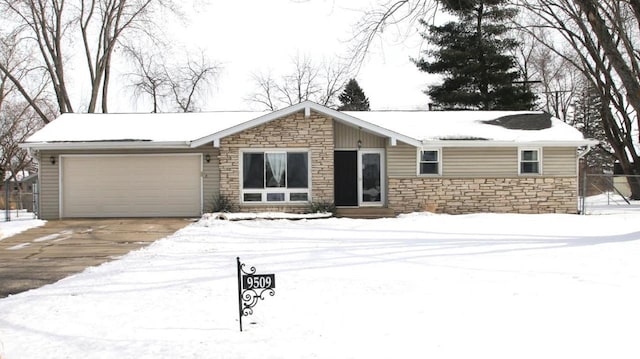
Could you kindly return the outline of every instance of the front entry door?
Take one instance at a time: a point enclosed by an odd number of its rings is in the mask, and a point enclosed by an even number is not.
[[[335,206],[358,206],[358,158],[357,151],[334,151],[334,175],[335,197]]]
[[[384,167],[383,150],[364,150],[359,152],[359,167],[361,170],[359,176],[359,205],[364,206],[370,205],[377,206],[382,205],[384,201],[384,189],[385,185],[384,180]]]

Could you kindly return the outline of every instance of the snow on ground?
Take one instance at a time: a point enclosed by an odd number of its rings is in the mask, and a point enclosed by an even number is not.
[[[640,201],[634,200],[625,201],[625,198],[615,193],[609,192],[598,195],[587,197],[585,203],[585,212],[588,214],[606,214],[629,213],[640,213]]]
[[[24,231],[28,229],[44,225],[45,221],[36,219],[33,213],[22,210],[17,211],[15,210],[11,210],[9,215],[10,221],[6,221],[6,210],[0,210],[0,240]]]
[[[511,215],[483,214],[458,216],[414,214],[392,219],[366,220],[345,219],[224,221],[206,218],[144,249],[50,285],[0,300],[0,355],[3,359],[48,358],[479,358],[639,358],[640,345],[640,214],[594,215]],[[245,332],[238,332],[235,256],[262,273],[276,273],[275,295],[257,304],[254,315],[244,318]]]

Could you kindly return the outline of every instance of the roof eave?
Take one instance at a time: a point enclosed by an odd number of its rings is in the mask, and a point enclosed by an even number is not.
[[[579,147],[597,145],[599,141],[591,139],[587,139],[583,140],[560,140],[538,141],[507,141],[485,140],[423,140],[420,145],[424,147],[430,146],[437,147],[513,147],[518,146],[522,147],[526,146],[537,147]]]
[[[290,106],[286,108],[272,112],[254,119],[196,140],[191,142],[191,147],[198,147],[206,144],[212,142],[214,147],[219,147],[222,138],[232,135],[257,126],[264,124],[273,120],[293,114],[304,110],[305,117],[309,117],[312,110],[315,112],[328,116],[340,122],[361,128],[366,131],[371,133],[389,138],[392,145],[395,145],[396,141],[399,140],[417,147],[422,144],[419,140],[400,134],[370,123],[338,111],[329,108],[311,101],[305,101],[298,104]]]
[[[95,149],[180,149],[189,148],[189,143],[182,141],[93,141],[89,142],[76,141],[72,142],[31,142],[21,143],[19,147],[38,150],[72,150]]]

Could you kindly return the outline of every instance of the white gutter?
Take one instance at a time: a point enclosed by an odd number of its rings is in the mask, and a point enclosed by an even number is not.
[[[591,151],[592,147],[593,146],[598,144],[600,142],[598,141],[594,142],[596,143],[591,143],[587,144],[585,150],[581,152],[578,153],[578,160],[582,158]]]
[[[600,142],[593,140],[556,141],[505,141],[483,140],[423,140],[421,145],[427,147],[431,146],[438,147],[509,147],[526,146],[549,147],[579,147],[586,146],[590,147]]]

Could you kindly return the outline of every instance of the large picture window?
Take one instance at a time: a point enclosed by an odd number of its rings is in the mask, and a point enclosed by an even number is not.
[[[309,157],[307,151],[272,151],[248,152],[242,152],[242,202],[309,202]]]

